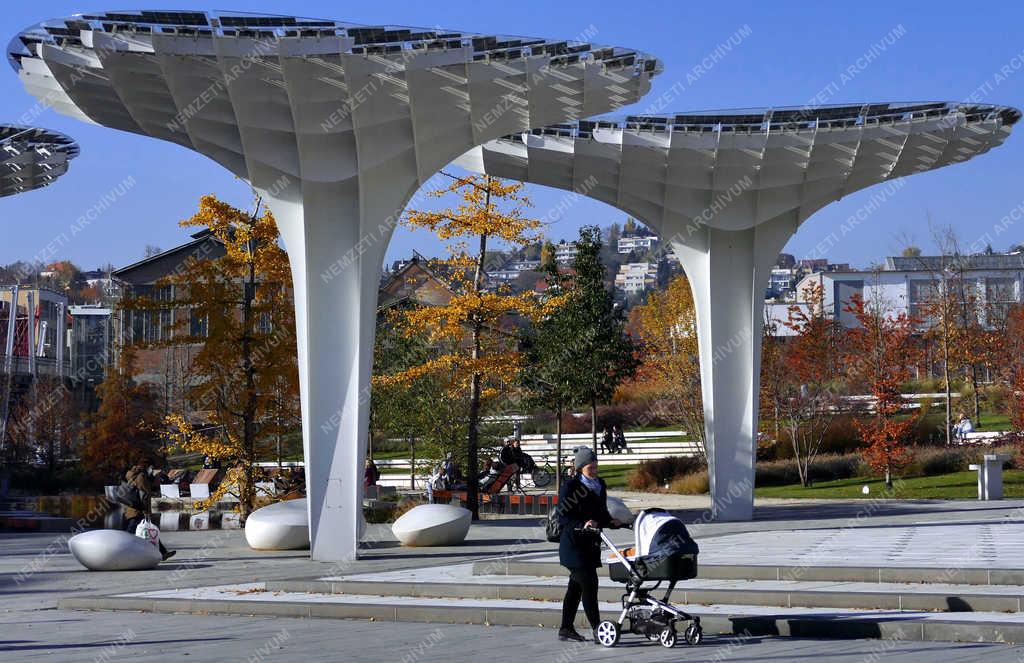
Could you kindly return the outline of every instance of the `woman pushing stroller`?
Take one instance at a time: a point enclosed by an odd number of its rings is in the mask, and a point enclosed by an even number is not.
[[[583,641],[588,640],[574,629],[574,623],[581,600],[596,643],[596,629],[600,621],[598,602],[598,581],[597,570],[601,565],[601,540],[598,528],[622,526],[619,521],[610,516],[607,506],[607,489],[605,483],[598,475],[598,458],[591,448],[582,445],[575,450],[574,465],[577,474],[562,485],[557,506],[561,531],[559,542],[559,563],[570,571],[570,575],[563,603],[561,627],[557,636],[563,641]]]

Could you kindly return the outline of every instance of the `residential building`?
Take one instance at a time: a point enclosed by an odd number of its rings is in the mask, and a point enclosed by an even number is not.
[[[635,263],[626,263],[620,266],[615,279],[615,289],[627,295],[639,293],[654,287],[657,282],[658,274],[658,264],[654,262],[639,262]]]
[[[650,251],[657,247],[659,239],[656,235],[648,234],[621,235],[618,240],[617,248],[618,254],[628,254],[632,252],[643,253]]]
[[[823,292],[823,306],[846,327],[855,326],[854,316],[845,309],[853,296],[858,295],[868,302],[877,303],[894,316],[902,313],[921,318],[926,316],[925,306],[944,280],[962,274],[967,296],[976,303],[980,322],[987,325],[997,324],[1010,306],[1024,302],[1024,254],[992,254],[994,255],[887,257],[881,269],[876,271],[823,271],[805,276],[797,285],[797,297],[802,300],[807,289],[813,285],[821,285]]]
[[[575,241],[567,242],[563,240],[554,246],[555,250],[555,261],[561,263],[568,263],[574,260],[578,252],[577,244]]]
[[[780,268],[776,267],[771,270],[769,278],[769,285],[766,294],[766,299],[788,299],[793,295],[798,273],[796,269],[788,268]]]

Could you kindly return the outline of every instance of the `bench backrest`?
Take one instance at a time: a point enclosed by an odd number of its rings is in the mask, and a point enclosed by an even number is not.
[[[494,481],[483,493],[493,495],[500,492],[511,478],[514,475],[519,472],[519,466],[514,463],[510,463],[503,468]]]

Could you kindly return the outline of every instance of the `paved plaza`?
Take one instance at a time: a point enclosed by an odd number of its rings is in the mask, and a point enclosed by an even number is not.
[[[0,593],[4,600],[0,660],[98,661],[127,660],[156,656],[197,661],[332,660],[375,661],[462,660],[467,650],[486,653],[491,660],[608,660],[641,654],[644,661],[819,661],[935,660],[940,661],[1024,661],[1024,648],[1003,644],[756,636],[710,635],[698,649],[677,646],[672,652],[630,636],[616,650],[558,644],[551,628],[333,619],[74,610],[58,609],[58,602],[72,598],[100,608],[100,596],[132,594],[209,596],[227,590],[233,599],[258,603],[267,597],[260,587],[331,579],[342,582],[427,584],[448,583],[453,588],[531,585],[559,596],[561,579],[541,576],[481,575],[479,569],[499,569],[507,563],[550,565],[553,545],[542,541],[538,517],[491,519],[474,527],[465,546],[414,551],[399,547],[385,526],[370,525],[364,558],[348,564],[312,562],[306,552],[270,552],[249,550],[240,531],[166,532],[165,540],[179,555],[155,570],[125,573],[86,572],[70,557],[63,537],[45,534],[0,533]],[[783,501],[762,505],[752,523],[697,523],[691,527],[702,548],[701,566],[736,564],[759,566],[809,564],[813,568],[839,564],[879,565],[898,571],[953,568],[1019,569],[1024,568],[1022,502],[843,502],[795,504]],[[683,583],[682,591],[738,590],[749,596],[760,590],[793,590],[873,594],[872,583],[817,580],[745,581],[703,578]],[[273,600],[346,601],[371,608],[399,600],[402,605],[481,605],[486,599],[449,599],[307,595],[300,592],[273,591]],[[982,592],[971,585],[903,582],[901,591],[908,595]],[[1018,611],[956,613],[956,619],[1024,621],[1024,613]],[[985,595],[1017,600],[1024,592],[1018,583],[985,584]],[[700,520],[703,504],[687,497],[675,505],[684,519]],[[863,616],[872,610],[792,608],[796,612]],[[705,614],[733,612],[730,605],[694,606]],[[951,613],[916,613],[919,619],[946,620]],[[607,578],[602,578],[602,592],[618,591]],[[615,541],[627,543],[632,533],[619,530]],[[774,614],[779,608],[746,608]],[[557,597],[545,609],[557,612]]]

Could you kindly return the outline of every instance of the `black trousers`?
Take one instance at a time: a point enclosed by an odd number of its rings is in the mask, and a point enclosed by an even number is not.
[[[143,514],[132,518],[125,519],[124,526],[125,531],[134,534],[137,527],[144,519]],[[166,554],[167,550],[160,540],[158,540],[159,549],[162,555]]]
[[[598,604],[598,577],[596,568],[576,568],[570,570],[570,575],[563,603],[561,629],[572,629],[579,606],[582,598],[584,611],[592,629],[596,628],[600,620]]]

